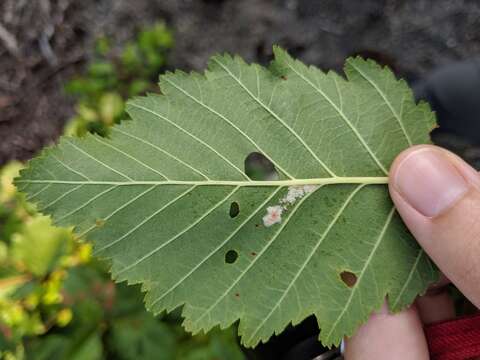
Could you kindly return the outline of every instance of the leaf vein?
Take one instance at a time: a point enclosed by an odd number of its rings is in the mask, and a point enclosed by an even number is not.
[[[293,179],[294,177],[291,175],[281,166],[273,159],[269,155],[266,151],[265,151],[246,133],[225,116],[198,99],[179,86],[168,78],[164,78],[164,80],[181,92],[186,96],[218,117],[234,128],[238,132],[254,146],[258,151],[262,153],[281,171],[288,177]]]
[[[414,144],[411,140],[401,119],[391,103],[387,98],[385,94],[371,78],[366,75],[368,74],[366,74],[351,61],[350,64],[371,86],[375,89],[385,102],[392,113],[396,119],[400,127],[401,128],[408,143],[410,147]]]
[[[47,185],[43,187],[32,195],[31,195],[27,197],[26,198],[27,201],[30,201],[40,194],[44,191],[48,189],[49,187],[53,185],[53,183],[47,183]]]
[[[126,202],[121,206],[116,209],[104,218],[102,219],[105,221],[109,220],[110,218],[123,209],[129,205],[133,203],[147,193],[154,189],[157,185],[154,185],[149,188],[136,196],[130,200]],[[83,237],[92,230],[97,227],[96,223],[79,235],[78,237],[81,238]]]
[[[103,145],[111,148],[115,151],[131,159],[139,164],[145,168],[150,170],[161,176],[167,180],[171,180],[168,177],[161,172],[151,167],[135,157],[125,152],[112,144],[110,144],[105,141],[98,136],[92,136],[95,140]]]
[[[250,180],[246,174],[239,168],[210,145],[185,129],[169,119],[154,111],[142,106],[138,105],[134,103],[130,103],[130,106],[135,107],[142,110],[150,113],[162,119],[186,134],[209,149],[242,175],[245,179]]]
[[[350,128],[356,136],[372,158],[380,169],[386,174],[388,174],[387,170],[377,157],[361,135],[348,118],[343,111],[341,111],[335,103],[325,94],[321,88],[313,83],[307,78],[293,67],[291,64],[287,63],[287,66],[301,78],[311,86],[324,97],[327,101],[341,117]]]
[[[164,154],[170,157],[181,164],[187,167],[198,174],[203,177],[207,180],[211,180],[207,176],[197,169],[196,168],[177,157],[160,147],[146,140],[140,138],[136,136],[125,131],[122,131],[117,128],[119,127],[112,127],[112,131],[114,132],[118,132],[124,135],[143,143]]]
[[[80,206],[74,209],[66,214],[62,216],[57,219],[57,222],[59,222],[79,211],[85,207],[86,206],[87,206],[98,198],[107,193],[117,188],[119,186],[115,185],[114,185],[99,193],[84,203]]]
[[[134,262],[116,273],[117,276],[131,269],[149,258],[154,254],[175,240],[189,231],[193,228],[230,198],[234,193],[240,189],[240,186],[237,186],[224,198],[209,209],[196,220],[185,228],[169,239]]]
[[[392,309],[396,309],[397,306],[401,298],[406,290],[408,285],[413,277],[413,275],[416,271],[421,258],[422,257],[424,252],[422,248],[420,248],[417,255],[413,265],[406,280],[403,285],[395,300],[392,304]]]
[[[138,224],[123,235],[119,238],[115,240],[103,247],[99,249],[95,250],[95,253],[99,253],[111,247],[119,242],[131,234],[142,226],[152,218],[160,213],[178,200],[192,191],[197,187],[194,185],[173,199],[168,202],[159,209],[147,217]]]
[[[363,277],[371,262],[373,258],[373,256],[376,252],[381,242],[382,241],[395,212],[395,207],[392,208],[382,229],[376,241],[374,246],[367,259],[359,275],[355,284],[351,290],[350,294],[340,314],[335,321],[332,326],[325,338],[325,341],[328,342],[333,332],[336,328],[338,324],[343,317],[350,305],[352,301],[357,290],[362,282]]]
[[[97,162],[106,168],[131,181],[133,181],[134,180],[121,172],[111,167],[93,156],[87,152],[76,145],[65,138],[64,137],[64,141],[73,147],[78,151],[82,153],[93,160]]]
[[[91,181],[91,179],[82,173],[77,170],[74,169],[59,159],[59,158],[52,154],[52,158],[53,158],[58,162],[64,167],[68,170],[80,176],[89,181]]]
[[[82,184],[77,186],[76,186],[57,197],[57,198],[46,205],[42,207],[42,211],[44,211],[48,208],[56,203],[76,190],[85,185]]]

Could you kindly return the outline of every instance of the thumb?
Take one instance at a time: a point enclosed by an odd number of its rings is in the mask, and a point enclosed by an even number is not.
[[[476,307],[480,306],[480,176],[475,170],[454,154],[438,147],[425,145],[410,148],[397,157],[391,168],[389,186],[392,198],[405,223],[420,244],[440,269]]]

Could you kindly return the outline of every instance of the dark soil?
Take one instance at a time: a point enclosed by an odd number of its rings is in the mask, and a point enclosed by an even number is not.
[[[412,82],[438,66],[462,59],[471,58],[480,52],[480,2],[472,0],[241,0],[35,0],[0,0],[0,165],[10,159],[28,159],[46,144],[55,141],[72,112],[72,100],[65,96],[62,89],[66,80],[80,71],[89,57],[94,38],[102,34],[112,35],[119,44],[132,37],[138,28],[164,18],[176,31],[176,46],[171,55],[170,65],[188,70],[204,68],[209,56],[216,52],[230,52],[239,54],[248,60],[265,63],[270,60],[272,43],[280,44],[304,61],[328,69],[340,70],[346,56],[360,54],[374,58],[393,67],[397,73]]]

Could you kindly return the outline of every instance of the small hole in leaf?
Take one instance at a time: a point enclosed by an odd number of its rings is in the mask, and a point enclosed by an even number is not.
[[[357,276],[353,273],[349,271],[343,271],[340,275],[341,280],[350,288],[354,286],[356,284],[357,280]]]
[[[237,260],[238,256],[238,255],[237,251],[233,250],[229,250],[225,255],[225,262],[229,264],[232,264]]]
[[[272,61],[274,56],[273,55],[272,48],[269,44],[268,46],[264,41],[262,41],[257,44],[256,49],[256,58],[259,63],[263,65],[267,65]]]
[[[277,171],[271,161],[262,154],[257,152],[253,152],[248,155],[245,160],[245,172],[250,179],[260,181],[274,180],[278,179],[278,175]]]
[[[230,206],[230,209],[229,214],[231,218],[235,218],[239,214],[240,210],[239,205],[237,202],[232,202]]]

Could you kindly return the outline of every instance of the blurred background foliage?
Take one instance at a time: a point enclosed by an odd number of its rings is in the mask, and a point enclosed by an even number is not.
[[[67,93],[79,99],[76,105],[76,115],[68,125],[65,132],[69,135],[83,136],[88,132],[93,132],[103,136],[108,135],[108,128],[126,117],[124,110],[125,100],[149,91],[158,91],[157,82],[159,73],[165,70],[167,65],[167,55],[174,45],[173,34],[169,28],[163,23],[157,23],[151,27],[141,30],[135,40],[129,42],[119,49],[112,47],[110,39],[101,36],[96,42],[92,62],[88,65],[85,75],[71,80],[65,87]]]
[[[17,192],[12,182],[23,165],[13,161],[0,169],[0,358],[9,360],[18,359],[66,359],[73,360],[118,359],[122,360],[145,359],[184,359],[188,360],[217,359],[243,359],[234,329],[212,331],[207,335],[191,336],[183,331],[179,312],[156,317],[145,311],[140,287],[113,283],[107,271],[108,265],[91,257],[92,248],[88,242],[77,239],[71,229],[55,227],[49,218],[38,213],[23,195]],[[107,37],[100,37],[96,43],[93,60],[87,67],[85,75],[71,80],[65,87],[66,93],[76,98],[76,114],[66,126],[65,133],[72,136],[83,136],[89,132],[108,137],[109,127],[128,117],[124,111],[126,99],[150,91],[159,91],[156,84],[159,73],[166,70],[169,50],[175,45],[172,31],[161,22],[140,31],[135,40],[115,49]]]

